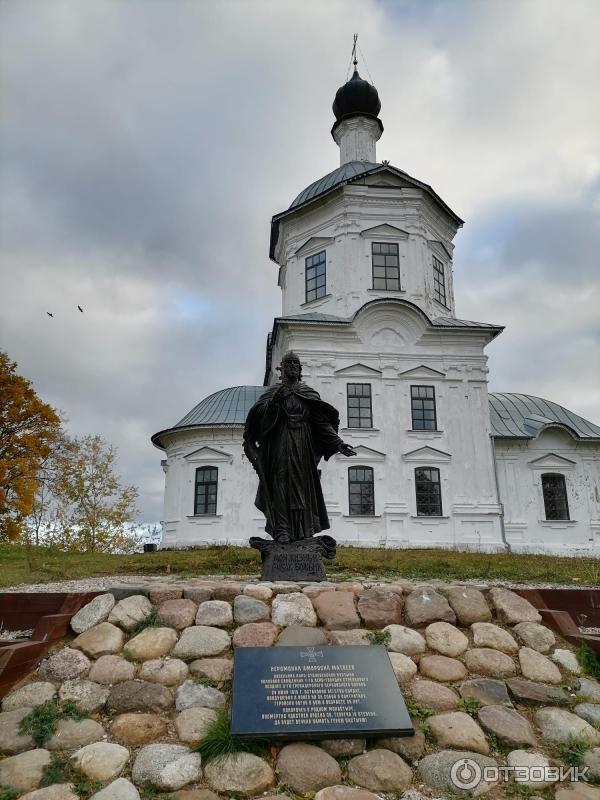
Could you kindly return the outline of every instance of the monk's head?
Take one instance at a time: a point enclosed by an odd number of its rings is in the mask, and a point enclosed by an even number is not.
[[[282,381],[287,384],[299,382],[301,378],[301,365],[299,357],[292,351],[288,351],[282,358],[280,370],[281,372]]]

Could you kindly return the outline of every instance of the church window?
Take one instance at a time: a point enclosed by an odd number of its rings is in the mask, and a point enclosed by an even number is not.
[[[546,520],[570,520],[565,478],[562,474],[547,473],[541,476]]]
[[[399,258],[398,243],[382,243],[372,242],[372,251],[373,289],[390,290],[400,290]]]
[[[371,384],[349,383],[347,386],[347,402],[348,424],[348,428],[373,428],[372,414]]]
[[[305,278],[306,302],[310,302],[326,295],[326,251],[322,251],[305,259]]]
[[[412,385],[411,393],[412,430],[437,430],[435,391],[433,386]]]
[[[218,468],[210,466],[196,468],[195,483],[195,496],[194,515],[216,515],[217,505]]]
[[[442,516],[441,490],[439,469],[431,467],[421,467],[415,469],[416,508],[418,516]]]
[[[441,304],[447,308],[445,277],[445,268],[443,262],[433,256],[433,268],[434,290],[434,298]]]
[[[352,516],[358,516],[362,515],[371,516],[375,515],[374,492],[374,485],[373,468],[364,466],[358,466],[354,467],[350,467],[348,472],[349,478],[349,514]]]

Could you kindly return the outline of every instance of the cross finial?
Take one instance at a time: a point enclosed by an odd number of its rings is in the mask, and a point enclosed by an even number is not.
[[[358,34],[354,34],[353,37],[353,42],[352,55],[353,63],[355,71],[356,71],[357,65],[357,53],[356,55],[357,42]]]

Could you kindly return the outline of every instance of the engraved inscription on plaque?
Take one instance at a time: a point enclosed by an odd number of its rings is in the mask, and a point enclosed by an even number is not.
[[[305,736],[355,736],[361,733],[372,735],[412,735],[414,730],[386,650],[382,647],[290,647],[271,648],[240,648],[235,651],[232,714],[232,734],[239,735],[278,738]]]

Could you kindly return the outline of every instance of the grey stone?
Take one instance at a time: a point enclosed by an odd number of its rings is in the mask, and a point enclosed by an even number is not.
[[[21,796],[20,800],[79,800],[79,795],[75,794],[71,784],[55,784],[50,786],[38,789]]]
[[[74,768],[92,780],[104,782],[113,780],[118,777],[128,762],[130,755],[128,749],[118,744],[105,742],[96,742],[83,747],[71,756],[71,763]]]
[[[189,707],[182,711],[176,718],[174,723],[176,732],[179,739],[187,744],[192,745],[199,741],[205,736],[208,729],[217,717],[217,713],[214,709],[206,707]]]
[[[473,643],[475,647],[490,648],[510,655],[518,653],[519,648],[517,643],[512,635],[495,624],[479,622],[472,624],[471,628],[473,635]]]
[[[577,781],[568,785],[564,788],[557,789],[555,793],[555,800],[600,800],[600,789],[593,787],[582,781]]]
[[[205,771],[205,777],[211,788],[222,794],[234,794],[246,797],[253,797],[266,791],[275,784],[275,775],[269,764],[264,760],[250,753],[238,753],[220,758],[207,764]]]
[[[210,600],[200,603],[196,616],[196,625],[201,626],[230,626],[233,622],[233,614],[231,604],[223,600]]]
[[[155,714],[147,713],[127,713],[116,716],[111,727],[111,737],[126,745],[136,747],[143,744],[154,742],[166,734],[167,730],[167,721]]]
[[[497,763],[493,758],[475,752],[451,750],[442,750],[426,756],[419,761],[418,768],[421,779],[429,786],[435,789],[457,792],[461,790],[452,781],[453,768],[457,762],[474,761],[483,772],[486,768],[497,767]],[[477,796],[490,790],[494,784],[481,781],[468,790],[468,793]]]
[[[56,697],[56,690],[53,684],[48,682],[33,682],[23,686],[7,695],[2,702],[2,711],[6,712],[25,707],[30,708],[50,702]]]
[[[259,600],[264,601],[270,600],[273,595],[272,589],[267,586],[262,585],[258,585],[248,584],[244,589],[243,594],[247,596],[252,597]]]
[[[161,624],[181,630],[194,624],[195,617],[197,612],[197,605],[191,599],[174,599],[163,602],[160,606],[157,613],[157,619]]]
[[[574,707],[573,712],[592,725],[595,726],[600,724],[600,704],[590,703],[580,703]]]
[[[160,607],[165,602],[182,598],[183,591],[182,587],[173,583],[166,583],[162,584],[155,584],[150,587],[148,595],[150,600],[156,607]]]
[[[140,785],[150,783],[160,790],[173,791],[200,780],[202,776],[201,761],[200,755],[192,752],[186,747],[182,745],[166,744],[150,744],[140,750],[135,760],[132,771],[132,779],[135,784]]]
[[[235,598],[233,607],[234,619],[236,623],[241,624],[264,621],[270,619],[270,607],[265,603],[260,600],[244,595],[240,595]]]
[[[464,661],[469,671],[473,673],[496,678],[503,678],[512,676],[516,674],[516,667],[512,659],[506,654],[490,648],[475,648],[467,651],[464,655]]]
[[[93,795],[89,800],[140,800],[139,792],[131,782],[124,778],[119,778],[103,789]]]
[[[529,769],[546,770],[550,765],[548,758],[541,753],[522,750],[518,749],[507,754],[507,764],[511,767],[523,767]],[[540,790],[556,782],[555,780],[544,781],[536,780],[529,780],[525,777],[520,776],[517,772],[512,775],[515,783],[535,789]]]
[[[176,699],[175,704],[178,711],[197,706],[216,709],[224,706],[226,702],[225,695],[217,689],[197,683],[192,680],[186,680],[176,691]]]
[[[109,615],[115,604],[115,597],[110,593],[106,593],[98,596],[81,608],[72,618],[70,624],[73,631],[77,634],[82,633],[100,623],[108,620]]]
[[[94,663],[93,662],[88,678],[94,682],[106,685],[110,685],[133,679],[135,674],[135,665],[126,660],[121,656],[109,655],[99,657]]]
[[[558,684],[562,682],[562,676],[560,671],[556,665],[549,659],[539,652],[528,647],[522,647],[519,651],[519,660],[523,676],[527,679],[540,682],[546,682],[552,684]]]
[[[40,679],[54,682],[59,682],[80,677],[88,673],[91,665],[90,660],[81,651],[69,647],[65,647],[42,662],[38,670],[38,675]]]
[[[172,691],[162,685],[140,680],[133,680],[120,683],[113,687],[106,702],[109,710],[121,712],[147,711],[158,712],[172,709],[174,700]]]
[[[469,645],[469,640],[462,632],[453,625],[446,622],[436,622],[427,626],[425,630],[425,637],[428,647],[443,655],[451,657],[457,657],[466,651]]]
[[[203,625],[190,627],[183,631],[180,638],[172,652],[173,656],[188,661],[200,658],[219,655],[228,650],[231,644],[231,639],[228,633],[218,628]]]
[[[387,625],[401,623],[402,607],[402,598],[399,594],[389,591],[374,588],[365,591],[359,596],[358,603],[358,611],[362,619],[365,626],[372,629],[381,629]]]
[[[513,678],[506,681],[509,690],[512,695],[519,703],[537,705],[542,705],[550,703],[558,704],[562,703],[566,704],[569,700],[568,696],[562,688],[557,687],[520,678]]]
[[[408,656],[418,655],[425,652],[426,648],[426,642],[423,636],[415,630],[401,625],[388,625],[382,630],[390,635],[390,641],[387,647],[389,651],[401,653]]]
[[[317,793],[314,800],[380,800],[379,796],[367,790],[356,787],[351,787],[342,785],[323,788]]]
[[[510,745],[522,745],[535,746],[537,742],[533,729],[527,719],[513,709],[500,705],[488,705],[480,709],[478,713],[479,722],[485,730],[494,734],[502,741]]]
[[[447,598],[450,605],[454,611],[460,624],[466,627],[475,622],[489,622],[492,618],[492,613],[482,592],[471,587],[467,587],[455,586],[448,589],[447,594]]]
[[[566,743],[571,737],[584,738],[592,745],[600,745],[600,733],[582,718],[566,710],[557,708],[540,708],[534,713],[535,723],[540,730],[545,740],[555,743]]]
[[[300,592],[294,592],[285,594],[278,594],[273,598],[271,616],[273,624],[280,626],[297,625],[312,627],[316,626],[317,622],[317,615],[309,598],[304,594]]]
[[[122,630],[109,622],[104,622],[89,629],[80,635],[72,642],[72,646],[77,649],[81,650],[88,656],[92,658],[99,658],[100,656],[118,653],[122,650],[124,642],[124,635]]]
[[[552,660],[568,672],[575,675],[581,675],[581,669],[576,656],[572,651],[564,649],[556,649],[551,656]]]
[[[375,792],[399,792],[405,790],[410,784],[412,780],[412,770],[398,754],[386,749],[375,749],[353,758],[348,765],[348,777],[355,784]]]
[[[517,624],[514,628],[515,633],[523,644],[541,653],[548,653],[557,641],[552,630],[536,622],[523,622]]]
[[[582,695],[586,699],[595,702],[600,702],[600,684],[593,680],[583,677],[578,680],[578,694]]]
[[[138,661],[154,660],[167,655],[171,652],[177,641],[177,633],[172,628],[162,627],[150,627],[145,629],[127,643],[124,648],[124,653]]]
[[[508,693],[505,681],[488,678],[476,678],[465,681],[460,687],[459,692],[464,699],[470,698],[475,700],[483,706],[496,705],[513,706]]]
[[[15,789],[24,792],[38,788],[43,776],[45,767],[49,765],[51,760],[51,754],[45,749],[36,749],[3,759],[0,763],[0,786]]]
[[[432,733],[436,739],[439,746],[443,748],[466,749],[486,755],[489,753],[489,746],[486,738],[480,727],[470,715],[460,711],[455,711],[429,717],[428,722]]]
[[[22,707],[8,712],[0,713],[0,754],[9,755],[15,755],[35,748],[35,743],[33,739],[29,734],[20,734],[20,728],[21,720],[30,713],[32,709],[28,707]]]
[[[366,739],[356,738],[354,739],[323,739],[318,742],[319,746],[334,758],[339,758],[357,755],[363,753],[366,749]]]
[[[459,660],[440,655],[422,656],[419,662],[419,669],[422,674],[429,678],[443,682],[464,680],[467,675],[467,671],[463,663]]]
[[[59,698],[61,702],[69,701],[73,702],[80,711],[89,712],[94,712],[104,707],[109,694],[109,688],[89,680],[79,679],[65,681],[61,686],[59,690]]]
[[[414,731],[414,735],[405,737],[389,737],[378,739],[377,744],[378,747],[391,750],[403,758],[412,763],[418,760],[421,756],[425,748],[425,737],[423,731],[415,724]]]
[[[132,631],[152,613],[152,604],[148,598],[141,594],[127,597],[116,603],[108,618],[108,622],[118,626],[128,632]]]
[[[412,591],[406,598],[404,611],[406,620],[409,625],[416,627],[424,626],[437,621],[456,622],[456,616],[445,597],[433,589],[427,588],[421,588]]]
[[[515,625],[521,622],[541,622],[542,619],[539,613],[531,603],[514,592],[504,588],[499,587],[495,587],[490,590],[490,596],[499,619],[503,622],[510,625]]]
[[[126,583],[124,584],[116,584],[113,586],[109,587],[108,592],[113,595],[114,598],[117,602],[128,597],[140,595],[148,597],[149,587],[144,584],[130,584]]]
[[[298,794],[317,791],[325,787],[339,784],[341,780],[341,770],[335,759],[321,748],[314,745],[302,743],[295,743],[284,746],[277,757],[277,768],[280,780]]]
[[[46,748],[51,751],[66,751],[75,750],[83,746],[96,742],[101,741],[105,735],[104,728],[99,723],[92,719],[75,720],[71,719],[60,719],[57,723],[54,733],[45,744]]]
[[[183,595],[184,599],[189,599],[198,604],[206,601],[212,599],[213,591],[214,586],[206,585],[199,585],[195,586],[185,586],[183,589]]]
[[[323,629],[296,625],[292,625],[283,629],[279,635],[277,640],[274,646],[316,646],[327,645],[328,641]]]
[[[329,634],[330,640],[332,645],[345,646],[370,646],[371,642],[368,636],[368,631],[361,629],[350,630],[330,631]]]
[[[441,684],[426,680],[416,680],[411,684],[410,689],[414,702],[437,712],[455,710],[458,706],[458,697],[454,691],[450,688]]]
[[[588,779],[595,783],[600,783],[600,746],[589,750],[582,755],[581,766],[588,768]]]
[[[235,631],[233,637],[233,647],[269,647],[273,645],[277,636],[278,631],[277,626],[270,622],[263,622],[259,623],[247,623],[238,627]]]
[[[218,600],[233,601],[236,596],[243,593],[245,586],[243,583],[229,581],[217,584],[213,588],[213,598]]]
[[[188,665],[182,660],[175,658],[160,658],[146,661],[141,666],[139,675],[140,679],[170,687],[178,685],[188,678],[189,670]]]
[[[417,666],[411,658],[401,653],[393,652],[389,652],[388,655],[394,671],[397,680],[399,684],[405,684],[412,678],[413,678],[417,671]]]
[[[233,661],[229,659],[218,658],[212,659],[198,659],[190,663],[189,670],[193,676],[206,678],[217,683],[222,683],[230,680],[232,675],[233,667]]]

